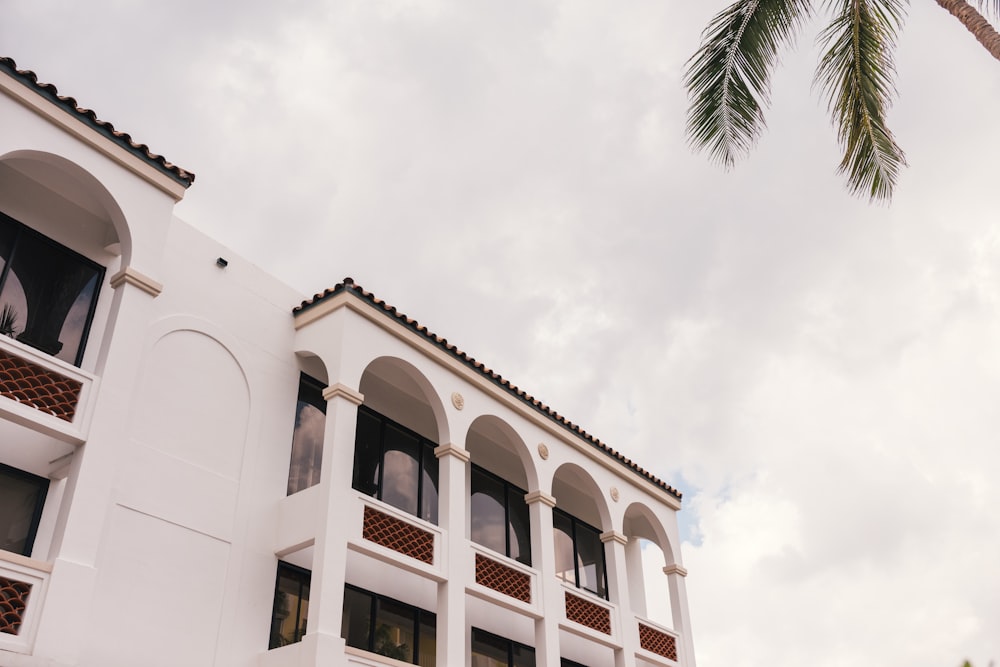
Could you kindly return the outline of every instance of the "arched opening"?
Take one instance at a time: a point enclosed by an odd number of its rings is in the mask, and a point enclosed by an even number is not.
[[[531,554],[529,510],[524,497],[535,476],[527,450],[523,442],[510,426],[495,416],[481,416],[471,424],[466,440],[466,448],[471,456],[471,464],[469,485],[470,511],[469,537],[473,542],[526,565],[531,565]]]
[[[296,355],[299,369],[298,387],[286,493],[291,495],[321,482],[321,473],[326,422],[326,400],[322,395],[327,383],[327,372],[325,366],[319,357],[311,353],[301,352]]]
[[[629,585],[629,595],[633,614],[667,627],[675,627],[673,622],[669,591],[663,569],[669,562],[670,546],[668,538],[655,514],[645,505],[634,503],[627,508],[624,518],[623,528],[628,541],[626,548],[626,561]]]
[[[608,578],[605,546],[600,537],[610,526],[608,507],[600,500],[604,497],[594,479],[580,467],[574,464],[565,464],[557,470],[553,479],[552,494],[556,499],[556,506],[553,510],[553,521],[557,577],[569,584],[608,600]]]
[[[130,238],[121,210],[105,187],[83,168],[59,156],[35,151],[16,151],[0,157],[0,332],[75,365],[81,365],[93,322],[106,268],[117,262],[116,256],[130,251]]]
[[[359,387],[365,401],[359,408],[356,434],[353,487],[403,511],[433,523],[438,522],[438,461],[433,452],[447,431],[443,419],[443,407],[428,380],[409,363],[397,358],[382,357],[371,362],[362,375]]]

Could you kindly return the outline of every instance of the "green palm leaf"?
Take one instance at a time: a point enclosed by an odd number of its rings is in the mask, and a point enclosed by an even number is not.
[[[727,167],[731,167],[737,158],[749,152],[765,125],[762,108],[769,102],[771,74],[781,48],[793,40],[802,22],[812,11],[811,0],[737,0],[714,18],[702,35],[702,45],[689,61],[685,84],[692,98],[687,120],[687,133],[695,149],[708,149],[711,156]]]
[[[893,79],[895,74],[893,57],[896,35],[905,14],[905,2],[901,0],[840,0],[836,15],[818,39],[827,49],[819,64],[815,80],[828,100],[828,107],[845,153],[838,170],[846,174],[849,188],[857,194],[865,194],[873,200],[889,200],[900,169],[905,164],[905,156],[887,127],[885,116],[895,94]]]

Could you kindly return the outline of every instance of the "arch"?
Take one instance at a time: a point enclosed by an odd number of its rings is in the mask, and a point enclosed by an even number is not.
[[[16,175],[8,173],[7,177],[21,180],[28,189],[13,193],[13,198],[5,197],[5,202],[24,211],[36,211],[43,201],[51,208],[57,202],[70,204],[93,216],[88,222],[92,229],[86,230],[99,237],[100,247],[121,256],[121,266],[129,266],[132,252],[132,235],[122,209],[110,191],[90,172],[75,162],[56,154],[36,150],[25,149],[6,152],[0,158],[0,165],[11,169]],[[58,199],[39,197],[37,192],[31,192],[31,188],[40,188],[56,195]],[[0,169],[0,182],[5,176]],[[96,229],[103,222],[105,229]],[[46,212],[38,211],[43,218]]]
[[[469,538],[474,542],[528,565],[532,563],[529,509],[524,499],[528,491],[536,488],[537,476],[524,443],[511,426],[496,415],[481,415],[470,424],[464,445],[474,466],[470,471],[468,496],[469,500]]]
[[[604,499],[604,495],[595,479],[582,467],[574,463],[564,463],[555,470],[552,483],[552,494],[556,499],[557,503],[556,507],[603,531],[611,530],[612,526],[610,510]]]
[[[508,423],[494,415],[480,415],[470,424],[465,441],[465,449],[469,451],[472,463],[482,467],[527,491],[536,489],[538,485],[538,475],[534,462],[524,441]]]
[[[363,394],[365,405],[398,423],[439,444],[450,443],[450,433],[444,407],[438,393],[425,375],[409,362],[397,357],[383,356],[371,361],[365,368],[359,382],[359,391]]]
[[[662,572],[662,568],[675,562],[672,542],[662,523],[650,507],[641,502],[633,502],[626,508],[623,519],[623,531],[628,539],[625,549],[625,556],[631,611],[638,616],[671,627],[677,627],[672,621],[672,609],[666,580]]]

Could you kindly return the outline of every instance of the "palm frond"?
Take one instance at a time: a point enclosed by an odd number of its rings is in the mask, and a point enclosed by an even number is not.
[[[835,17],[818,38],[826,50],[818,66],[815,82],[828,100],[828,105],[844,155],[838,171],[846,174],[849,188],[856,194],[864,194],[873,200],[890,200],[900,168],[906,164],[904,153],[896,143],[886,124],[885,114],[896,94],[894,82],[895,70],[893,55],[897,33],[904,19],[906,4],[904,0],[836,0]]]
[[[768,104],[770,95],[770,78],[780,49],[793,40],[804,19],[812,13],[812,0],[738,0],[713,18],[702,35],[702,45],[688,61],[684,82],[691,98],[687,120],[687,132],[690,143],[697,149],[707,149],[712,157],[728,168],[739,158],[749,152],[765,125],[762,108]]]

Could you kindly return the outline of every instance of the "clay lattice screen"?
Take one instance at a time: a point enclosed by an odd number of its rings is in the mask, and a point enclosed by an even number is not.
[[[610,612],[607,608],[566,592],[565,597],[566,613],[567,619],[606,634],[611,635]]]
[[[370,507],[365,506],[362,538],[426,563],[433,565],[434,535],[429,532]]]
[[[18,634],[29,595],[32,588],[31,584],[9,579],[0,575],[0,632],[14,635]]]
[[[32,406],[35,408],[69,422],[73,419],[81,391],[82,383],[27,361],[0,349],[0,396],[4,396]]]
[[[639,622],[640,647],[644,649],[661,656],[676,661],[678,660],[675,637]]]
[[[513,598],[527,603],[531,602],[531,588],[529,575],[477,553],[475,559],[476,582]]]

